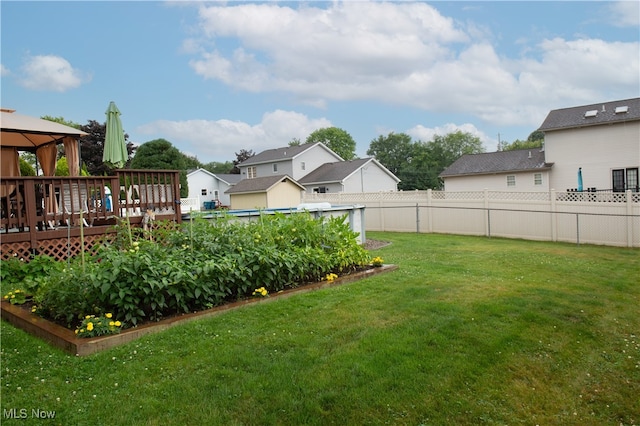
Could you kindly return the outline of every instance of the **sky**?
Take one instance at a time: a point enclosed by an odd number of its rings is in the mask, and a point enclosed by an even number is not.
[[[356,155],[364,158],[372,140],[392,132],[409,134],[414,141],[425,141],[460,130],[480,138],[487,153],[496,150],[499,143],[525,139],[541,125],[549,110],[640,97],[640,3],[636,1],[509,2],[505,1],[398,1],[270,2],[41,1],[0,1],[0,106],[31,116],[51,116],[86,125],[90,119],[103,123],[110,100],[119,107],[124,130],[135,145],[162,138],[203,163],[233,161],[240,150],[260,151],[286,146],[295,138],[303,142],[314,129],[336,126],[348,132],[356,142]]]

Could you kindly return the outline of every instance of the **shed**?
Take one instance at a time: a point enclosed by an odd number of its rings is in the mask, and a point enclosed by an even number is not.
[[[296,181],[287,175],[278,175],[259,178],[247,179],[243,179],[224,192],[230,196],[231,210],[248,209],[283,208],[297,206],[302,201],[302,194],[306,189]]]

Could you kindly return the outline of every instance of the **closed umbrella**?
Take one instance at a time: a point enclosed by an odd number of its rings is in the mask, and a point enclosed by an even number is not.
[[[123,168],[128,159],[127,149],[124,137],[123,127],[120,118],[120,111],[112,100],[105,114],[107,115],[106,126],[106,131],[103,155],[103,162],[115,168]]]
[[[578,170],[578,189],[577,187],[578,192],[582,192],[583,190],[583,182],[582,171],[581,166]]]

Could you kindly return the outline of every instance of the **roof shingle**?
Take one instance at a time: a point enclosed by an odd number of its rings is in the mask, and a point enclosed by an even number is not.
[[[640,98],[631,98],[633,99],[620,100],[594,104],[553,110],[549,113],[539,129],[544,132],[563,129],[582,127],[620,122],[640,120]],[[621,107],[628,107],[626,112],[620,112],[616,113],[616,109]],[[592,112],[589,116],[585,116],[588,111]]]
[[[551,168],[552,163],[545,163],[544,151],[539,149],[525,149],[523,150],[501,151],[489,153],[471,154],[465,154],[444,170],[439,176],[444,177],[501,173],[534,170],[542,170]]]

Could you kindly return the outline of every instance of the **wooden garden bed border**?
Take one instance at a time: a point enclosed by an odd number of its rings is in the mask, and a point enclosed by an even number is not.
[[[306,285],[276,293],[267,298],[254,298],[226,304],[206,310],[172,317],[157,322],[145,324],[125,330],[118,334],[91,338],[78,338],[74,331],[44,319],[19,306],[13,305],[6,301],[1,301],[1,318],[7,321],[16,327],[44,340],[53,346],[78,356],[86,356],[133,341],[147,334],[156,333],[186,322],[218,315],[224,312],[240,308],[250,304],[267,302],[297,294],[340,285],[356,281],[382,273],[388,272],[398,269],[397,265],[383,265],[383,266],[343,276],[330,282],[324,281],[318,283]]]

